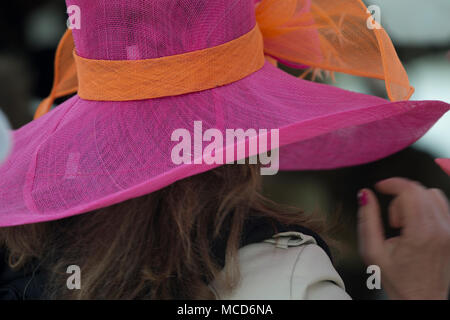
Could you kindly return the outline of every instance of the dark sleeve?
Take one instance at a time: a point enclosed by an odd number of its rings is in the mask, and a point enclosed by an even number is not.
[[[270,238],[277,233],[293,231],[302,233],[306,235],[311,236],[315,239],[318,245],[323,249],[330,259],[332,261],[333,261],[331,253],[329,248],[325,241],[315,232],[305,227],[297,225],[283,225],[276,221],[262,217],[253,217],[245,222],[239,247],[243,247],[250,244],[261,242]],[[223,230],[219,239],[212,244],[212,251],[215,259],[222,268],[225,266],[225,257],[227,241],[229,233],[229,230]]]

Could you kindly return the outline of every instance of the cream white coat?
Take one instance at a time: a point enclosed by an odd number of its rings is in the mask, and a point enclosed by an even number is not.
[[[259,243],[248,245],[239,250],[239,262],[241,277],[239,284],[232,292],[227,292],[219,285],[222,274],[210,285],[217,299],[228,300],[305,300],[328,299],[352,299],[345,291],[344,283],[332,264],[328,256],[321,247],[317,245],[313,237],[297,232],[288,232],[275,235],[272,239]]]

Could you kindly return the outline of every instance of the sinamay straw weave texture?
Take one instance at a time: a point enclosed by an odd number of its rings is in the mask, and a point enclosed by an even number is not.
[[[202,121],[203,131],[215,127],[223,132],[227,129],[280,129],[280,169],[298,170],[334,168],[364,163],[382,158],[400,150],[418,139],[450,108],[446,103],[432,101],[418,102],[405,101],[392,103],[384,99],[346,91],[333,87],[297,79],[266,63],[262,69],[237,82],[214,89],[178,96],[136,101],[88,101],[75,96],[42,117],[14,132],[14,148],[11,156],[0,169],[0,226],[13,225],[58,219],[104,207],[158,190],[178,180],[211,169],[217,165],[175,165],[170,156],[175,143],[170,140],[175,129],[184,128],[193,135],[194,121]],[[134,60],[156,58],[208,48],[230,41],[250,31],[256,24],[254,0],[68,0],[66,4],[79,6],[81,10],[81,29],[73,31],[77,54],[83,58],[103,60]],[[307,42],[298,45],[308,46]]]

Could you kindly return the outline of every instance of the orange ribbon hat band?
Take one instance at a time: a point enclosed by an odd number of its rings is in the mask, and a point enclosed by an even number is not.
[[[237,81],[259,70],[264,65],[264,55],[291,66],[307,66],[311,69],[338,72],[384,80],[388,97],[391,101],[406,100],[410,98],[414,90],[409,83],[408,77],[386,32],[376,23],[361,0],[262,0],[255,7],[257,25],[250,32],[236,39],[219,46],[172,56],[143,60],[93,60],[80,57],[76,55],[71,31],[66,32],[58,47],[55,59],[55,71],[54,84],[50,96],[41,103],[35,115],[35,119],[48,112],[56,98],[77,92],[81,98],[89,100],[110,101],[122,101],[139,100],[184,94],[213,88]]]
[[[265,62],[262,36],[257,25],[250,32],[236,39],[218,46],[182,54],[144,60],[126,60],[122,61],[85,59],[74,54],[79,78],[84,80],[79,82],[78,95],[85,100],[109,101],[119,101],[140,100],[178,95],[206,90],[238,81],[262,68]]]

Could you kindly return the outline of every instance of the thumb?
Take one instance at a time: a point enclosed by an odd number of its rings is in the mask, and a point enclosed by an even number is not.
[[[381,217],[381,213],[377,197],[375,195],[371,190],[363,189],[358,194],[359,205],[360,205],[358,212],[358,241],[360,254],[366,264],[376,264],[382,257],[384,250],[383,251],[385,237]]]

